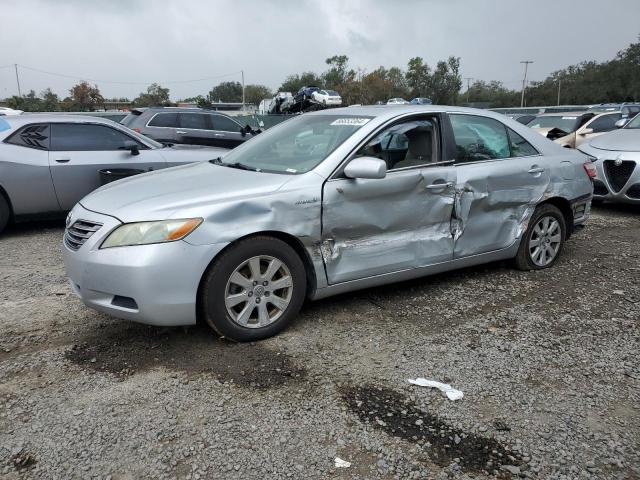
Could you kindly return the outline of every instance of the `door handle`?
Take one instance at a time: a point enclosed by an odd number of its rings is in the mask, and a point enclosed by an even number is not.
[[[453,182],[447,182],[445,183],[437,183],[431,184],[426,186],[426,189],[431,190],[438,190],[447,188],[451,188],[453,186]]]
[[[55,159],[55,162],[60,163],[67,163],[71,160],[68,158],[61,158],[59,159]]]
[[[187,134],[187,132],[186,131],[178,130],[175,132],[178,134],[184,135],[182,134]]]
[[[544,168],[535,166],[532,166],[528,171],[528,173],[533,174],[537,174],[542,173],[546,170]]]

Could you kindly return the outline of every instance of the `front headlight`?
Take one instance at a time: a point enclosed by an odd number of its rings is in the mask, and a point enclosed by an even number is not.
[[[183,239],[198,227],[204,221],[200,218],[186,219],[159,221],[141,222],[124,224],[112,231],[103,243],[100,248],[107,248],[125,246],[144,245],[149,244],[171,242]]]

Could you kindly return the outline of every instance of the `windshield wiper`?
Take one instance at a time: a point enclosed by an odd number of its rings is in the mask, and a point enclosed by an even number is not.
[[[217,158],[209,160],[209,163],[222,166],[244,170],[259,172],[262,170],[239,162],[230,163],[226,163],[222,161],[222,157],[217,157]]]
[[[236,162],[232,163],[221,163],[224,165],[229,167],[234,168],[245,170],[258,172],[261,171],[259,168],[253,167],[250,166],[239,162]]]

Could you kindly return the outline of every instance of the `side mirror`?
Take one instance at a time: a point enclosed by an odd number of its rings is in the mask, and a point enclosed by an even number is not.
[[[250,125],[247,124],[245,127],[241,127],[240,132],[242,136],[244,136],[253,132],[253,131]]]
[[[627,121],[627,119],[623,118],[615,122],[615,127],[618,128],[623,128],[625,125]]]
[[[132,141],[125,141],[124,146],[123,148],[130,151],[131,155],[135,156],[139,155],[140,151],[139,150],[139,146],[136,142]]]
[[[380,179],[385,178],[387,169],[386,162],[381,159],[374,157],[368,157],[364,156],[353,159],[345,168],[344,171],[345,175],[349,178],[374,179]]]
[[[594,133],[594,132],[593,128],[585,128],[580,131],[580,135],[586,135]]]

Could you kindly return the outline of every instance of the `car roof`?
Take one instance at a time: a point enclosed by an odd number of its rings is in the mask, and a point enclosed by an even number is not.
[[[30,113],[20,115],[3,117],[3,120],[15,127],[19,127],[31,123],[59,123],[63,122],[68,123],[95,123],[109,125],[113,125],[115,122],[107,118],[88,115],[40,113]]]
[[[536,117],[540,117],[561,116],[579,116],[588,114],[590,115],[594,115],[594,111],[568,111],[566,112],[552,112],[537,114]],[[605,113],[611,113],[609,112],[602,112]]]
[[[501,120],[505,118],[503,114],[486,110],[465,107],[441,105],[427,105],[409,104],[395,105],[378,105],[356,106],[345,107],[328,109],[307,113],[307,115],[338,115],[342,114],[351,116],[356,115],[375,117],[383,117],[392,118],[398,115],[408,113],[457,113],[481,115]]]

